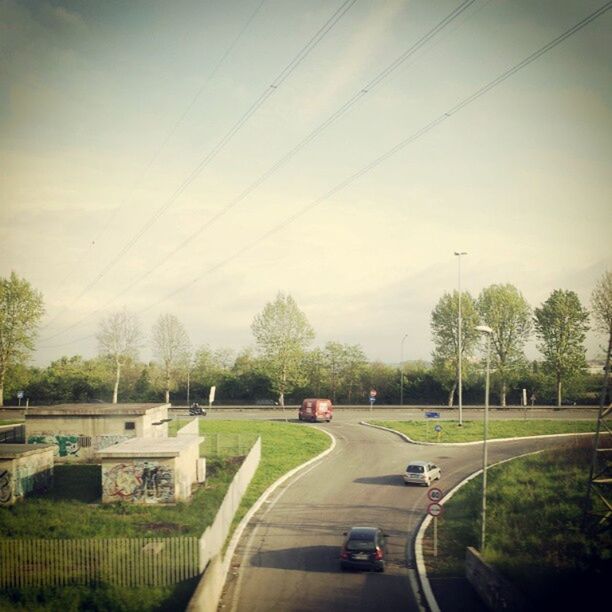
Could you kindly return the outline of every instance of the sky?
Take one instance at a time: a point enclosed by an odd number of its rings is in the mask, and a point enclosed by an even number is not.
[[[604,5],[604,0],[439,0],[362,0],[56,1],[0,0],[0,277],[15,272],[43,294],[46,311],[33,361],[40,366],[64,355],[95,356],[100,320],[124,308],[137,316],[146,337],[160,314],[171,313],[183,323],[193,345],[240,350],[253,344],[252,319],[280,292],[292,295],[316,332],[315,346],[332,341],[361,345],[369,359],[395,363],[401,359],[431,359],[430,313],[441,296],[458,288],[461,251],[461,287],[475,297],[490,284],[513,283],[533,308],[542,304],[555,289],[574,290],[588,309],[594,283],[612,266],[612,64],[612,9],[475,99],[469,97]],[[588,358],[596,357],[603,338],[588,334]],[[533,340],[527,348],[528,357],[538,357]],[[152,356],[147,339],[140,357]]]

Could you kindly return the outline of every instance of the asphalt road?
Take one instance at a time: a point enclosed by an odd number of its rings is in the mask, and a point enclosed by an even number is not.
[[[328,430],[338,440],[335,450],[313,466],[306,468],[275,491],[251,521],[239,543],[219,610],[232,612],[275,611],[371,611],[420,610],[420,600],[411,555],[413,538],[428,505],[427,488],[403,485],[402,472],[410,459],[431,459],[442,468],[442,478],[438,485],[446,492],[469,474],[481,467],[482,450],[480,445],[460,447],[446,446],[419,446],[408,444],[394,434],[357,424],[364,414],[336,414],[331,424],[311,425]],[[354,525],[380,525],[389,535],[388,562],[385,574],[365,572],[341,572],[338,557],[343,531]],[[489,447],[490,462],[558,444],[558,439],[534,440],[491,443]],[[474,609],[466,602],[446,609]],[[267,418],[278,418],[276,411]]]

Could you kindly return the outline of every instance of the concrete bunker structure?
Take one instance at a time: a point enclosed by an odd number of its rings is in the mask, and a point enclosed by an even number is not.
[[[134,438],[106,448],[96,454],[102,466],[102,503],[111,503],[121,501],[134,503],[157,504],[168,504],[191,499],[192,486],[197,482],[203,482],[205,478],[205,459],[199,458],[199,447],[204,438],[198,435],[198,419],[196,418],[180,430],[174,438]]]
[[[0,444],[0,506],[9,506],[33,492],[38,492],[50,489],[53,483],[54,446],[46,444],[5,444]]]
[[[54,444],[56,463],[96,461],[96,452],[136,437],[156,440],[168,438],[168,409],[171,404],[101,404],[63,404],[52,406],[29,407],[25,412],[26,441],[30,444]]]

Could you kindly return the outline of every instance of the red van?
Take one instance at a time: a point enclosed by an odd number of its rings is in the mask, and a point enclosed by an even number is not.
[[[333,405],[331,400],[327,399],[305,399],[300,406],[298,416],[300,421],[313,421],[311,422],[323,421],[330,422],[333,415]]]

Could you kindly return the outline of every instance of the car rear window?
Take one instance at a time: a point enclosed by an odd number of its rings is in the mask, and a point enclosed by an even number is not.
[[[406,471],[410,473],[424,473],[424,466],[418,465],[409,465]]]
[[[359,540],[349,539],[346,545],[347,550],[358,551],[371,551],[375,550],[375,546],[373,540]]]

